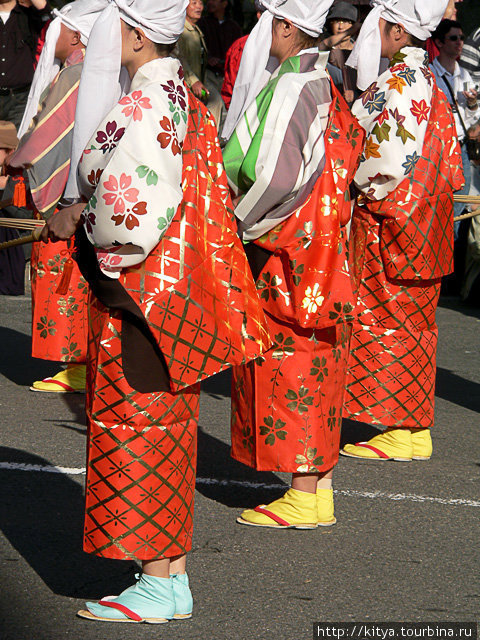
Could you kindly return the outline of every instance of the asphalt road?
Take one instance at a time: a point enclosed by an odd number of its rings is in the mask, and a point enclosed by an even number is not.
[[[1,424],[0,473],[2,496],[0,503],[0,640],[100,640],[165,638],[191,640],[311,640],[313,621],[478,621],[480,606],[478,554],[480,502],[478,483],[480,460],[479,446],[480,376],[479,357],[480,311],[462,306],[453,297],[442,300],[438,313],[440,332],[434,456],[429,462],[397,463],[369,463],[342,458],[335,475],[337,526],[313,531],[274,531],[238,526],[234,519],[241,509],[281,496],[286,475],[255,472],[229,459],[229,381],[226,375],[211,379],[203,386],[194,544],[188,567],[195,603],[192,620],[159,626],[102,624],[77,619],[75,614],[85,601],[116,593],[133,582],[136,564],[98,559],[81,552],[83,476],[85,437],[82,396],[56,396],[29,392],[28,385],[34,380],[56,372],[56,365],[29,358],[30,306],[28,298],[0,297],[0,418]],[[344,424],[343,440],[356,441],[373,430],[353,433],[352,424]],[[62,467],[62,474],[22,468],[21,464]]]

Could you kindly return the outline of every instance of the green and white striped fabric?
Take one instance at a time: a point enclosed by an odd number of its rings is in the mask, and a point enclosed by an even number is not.
[[[224,160],[229,182],[235,194],[243,196],[237,205],[235,213],[239,221],[239,229],[244,240],[249,241],[259,237],[288,217],[306,200],[323,169],[325,160],[324,133],[326,127],[331,99],[330,81],[326,68],[328,53],[319,53],[317,49],[308,49],[286,60],[275,72],[267,84],[247,110],[237,126],[224,151]]]

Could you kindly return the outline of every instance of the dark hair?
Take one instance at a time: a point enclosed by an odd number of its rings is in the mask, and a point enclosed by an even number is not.
[[[176,45],[176,43],[171,44],[167,44],[155,43],[152,40],[152,44],[154,45],[155,50],[159,57],[166,57],[170,55],[174,49]],[[125,22],[126,27],[130,30],[134,30],[136,28],[129,24],[130,23]]]
[[[319,39],[311,36],[300,29],[298,30],[296,38],[296,42],[303,48],[301,49],[306,49],[311,48],[317,46]]]
[[[461,24],[457,21],[448,19],[443,19],[440,23],[436,29],[432,34],[432,40],[438,40],[443,43],[445,42],[445,38],[448,33],[452,28],[456,28],[462,30]]]
[[[415,47],[420,48],[424,48],[425,46],[425,42],[405,31],[408,37],[409,41],[409,45]],[[393,23],[388,21],[386,21],[385,30],[388,36],[392,29],[397,23]]]
[[[299,46],[303,49],[310,48],[317,46],[319,39],[311,36],[297,27],[296,26],[297,32],[295,35],[295,45]],[[284,18],[274,18],[274,22],[279,23],[284,22]]]

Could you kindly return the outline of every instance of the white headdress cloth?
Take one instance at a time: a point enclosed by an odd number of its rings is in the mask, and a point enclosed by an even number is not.
[[[64,6],[60,11],[54,9],[52,13],[56,16],[47,29],[45,41],[33,79],[23,117],[18,132],[18,137],[21,138],[27,130],[33,117],[36,115],[41,96],[45,90],[51,83],[59,71],[62,63],[55,56],[56,45],[60,34],[62,22],[67,27],[80,33],[82,43],[86,45],[93,25],[102,10],[107,6],[108,0],[77,0]]]
[[[423,41],[428,39],[442,19],[449,0],[370,0],[372,9],[365,20],[351,54],[347,61],[347,65],[357,69],[357,86],[364,91],[369,85],[377,79],[381,56],[381,40],[379,24],[380,17],[395,24],[401,24],[408,33]]]
[[[275,59],[269,57],[272,40],[272,27],[274,18],[289,20],[292,24],[314,38],[319,37],[323,30],[328,12],[334,0],[259,0],[266,10],[263,14],[249,36],[243,52],[230,106],[222,132],[222,138],[229,139],[245,111],[265,85],[275,67]]]
[[[171,44],[177,41],[184,29],[186,10],[190,0],[113,0],[109,0],[108,6],[99,16],[91,32],[85,58],[81,79],[76,109],[70,172],[65,192],[65,197],[75,199],[79,197],[77,170],[83,151],[98,125],[114,106],[130,84],[125,70],[121,68],[121,20],[136,28],[140,28],[153,43]]]

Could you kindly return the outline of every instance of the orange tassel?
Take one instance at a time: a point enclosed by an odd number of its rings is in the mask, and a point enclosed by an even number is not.
[[[73,260],[70,256],[64,264],[63,272],[61,280],[56,290],[56,294],[62,295],[66,295],[69,289],[70,282],[73,270],[74,264]]]
[[[23,180],[18,180],[15,185],[12,204],[17,207],[26,207],[26,189],[25,184]]]

